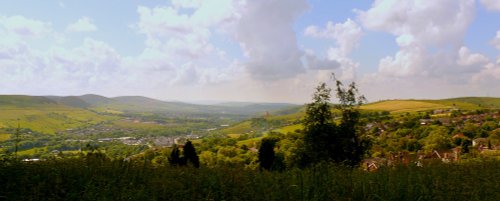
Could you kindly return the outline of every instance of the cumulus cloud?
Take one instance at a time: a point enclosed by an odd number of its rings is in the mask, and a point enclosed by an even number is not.
[[[323,38],[335,40],[337,44],[341,54],[341,56],[345,56],[352,52],[352,51],[358,44],[363,34],[361,27],[357,23],[350,19],[348,19],[343,23],[339,23],[335,24],[330,21],[326,24],[326,27],[322,30],[316,26],[311,26],[307,27],[305,31],[305,35],[318,38]]]
[[[497,74],[497,67],[485,56],[479,53],[474,53],[468,48],[462,45],[465,33],[474,17],[475,5],[473,0],[412,1],[376,0],[367,11],[357,11],[359,20],[366,29],[385,32],[392,34],[399,49],[394,56],[386,56],[379,61],[378,71],[364,77],[362,84],[371,91],[367,94],[375,97],[385,93],[380,90],[387,87],[396,94],[402,97],[413,97],[417,94],[422,94],[428,97],[439,97],[456,96],[456,94],[483,95],[477,94],[478,88],[488,85],[496,85],[500,84],[498,79],[494,79]],[[490,43],[495,44],[494,40]]]
[[[188,85],[207,84],[223,82],[229,79],[234,79],[230,76],[220,76],[225,74],[230,71],[232,61],[225,57],[226,53],[211,42],[211,38],[218,34],[215,29],[236,20],[236,8],[239,2],[224,0],[217,0],[215,1],[173,1],[171,6],[163,6],[151,7],[139,6],[137,12],[139,15],[139,20],[133,27],[140,33],[145,35],[146,39],[145,43],[146,47],[141,54],[136,57],[128,59],[127,66],[144,71],[154,71],[158,75],[150,75],[140,72],[136,73],[150,78],[150,80],[157,80],[158,85]],[[193,9],[189,12],[185,12],[185,9]]]
[[[0,26],[4,27],[7,32],[15,35],[21,37],[42,37],[52,32],[51,25],[50,23],[43,22],[38,20],[30,19],[23,16],[15,15],[13,16],[0,16]]]
[[[410,39],[416,42],[426,45],[446,45],[452,43],[459,43],[463,38],[465,31],[470,24],[474,16],[474,0],[459,0],[423,1],[414,1],[376,0],[368,11],[357,11],[359,19],[366,28],[372,30],[388,32],[398,37],[405,37],[400,39],[402,41]]]
[[[500,1],[496,0],[481,0],[481,2],[486,9],[496,11],[500,11]]]
[[[335,45],[330,47],[327,51],[327,58],[323,61],[319,61],[309,53],[307,56],[315,59],[313,64],[320,65],[328,64],[332,68],[340,67],[340,72],[336,72],[340,79],[354,79],[356,69],[359,65],[359,63],[353,61],[349,56],[353,50],[357,47],[363,34],[361,27],[354,21],[348,18],[344,23],[334,23],[330,21],[325,25],[325,28],[321,28],[317,26],[313,25],[307,27],[304,32],[305,35],[310,37],[322,39],[331,40],[335,42]]]
[[[458,54],[459,56],[457,60],[457,64],[464,66],[484,65],[485,64],[489,61],[489,59],[483,55],[478,53],[471,53],[469,49],[468,48],[463,46],[463,47],[460,48]]]
[[[109,89],[109,84],[115,82],[115,79],[121,79],[120,72],[121,59],[114,49],[105,43],[91,39],[85,39],[81,45],[71,49],[55,46],[42,51],[27,46],[21,51],[13,52],[8,58],[0,59],[0,74],[7,75],[7,79],[3,79],[0,83],[1,93],[50,94],[57,92],[61,92],[79,94],[83,91],[87,91]]]
[[[372,30],[388,32],[394,35],[396,44],[401,48],[394,56],[388,56],[380,60],[379,67],[380,73],[387,76],[439,76],[443,73],[453,73],[456,65],[464,65],[477,60],[484,59],[478,55],[468,55],[468,49],[459,50],[463,41],[464,35],[474,16],[474,0],[463,0],[457,1],[453,0],[433,1],[408,1],[376,0],[373,4],[371,8],[366,11],[358,11],[358,17],[365,28]],[[455,58],[460,57],[457,63]],[[433,52],[428,51],[433,48]],[[461,55],[456,55],[461,52]]]
[[[312,50],[306,50],[305,55],[305,59],[308,69],[317,70],[328,70],[335,69],[339,67],[340,67],[340,63],[337,61],[328,59],[324,59],[318,58]]]
[[[495,48],[500,50],[500,30],[496,32],[496,36],[490,41],[490,44],[495,47]]]
[[[253,0],[246,2],[236,27],[236,38],[240,43],[245,55],[249,59],[244,64],[246,69],[253,78],[261,80],[269,80],[280,79],[294,76],[305,71],[301,58],[305,54],[299,48],[297,43],[296,34],[293,28],[294,20],[308,8],[308,3],[304,0]]]
[[[88,32],[97,31],[97,26],[93,24],[92,19],[91,19],[87,17],[82,17],[75,22],[67,26],[67,31],[74,32]]]

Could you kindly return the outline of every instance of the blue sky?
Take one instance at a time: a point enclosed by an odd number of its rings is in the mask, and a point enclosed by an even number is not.
[[[347,82],[355,80],[370,101],[398,98],[442,98],[462,96],[500,96],[500,0],[448,0],[434,1],[412,0],[405,1],[387,0],[362,1],[292,0],[237,0],[107,1],[30,1],[0,2],[0,72],[4,78],[0,80],[0,94],[61,95],[101,94],[106,96],[141,95],[167,100],[212,100],[308,102],[315,86],[322,81],[329,81],[330,73]]]

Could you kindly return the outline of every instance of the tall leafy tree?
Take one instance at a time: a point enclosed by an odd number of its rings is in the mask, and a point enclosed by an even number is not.
[[[336,96],[339,100],[339,104],[334,107],[340,111],[341,116],[340,123],[335,123],[332,111],[332,107],[330,103],[331,89],[324,83],[319,84],[313,96],[313,102],[307,105],[304,121],[304,150],[301,154],[299,165],[303,166],[324,161],[329,161],[354,166],[360,162],[366,149],[366,143],[360,139],[356,128],[359,121],[360,115],[358,108],[366,99],[360,95],[355,83],[353,82],[345,88],[341,81],[332,76],[336,84]]]
[[[326,83],[320,83],[313,96],[313,102],[307,105],[306,110],[306,115],[304,119],[304,152],[302,154],[300,163],[302,167],[312,163],[316,163],[325,160],[329,160],[332,150],[335,145],[333,142],[337,132],[337,127],[333,122],[333,117],[330,104],[330,97],[331,89],[327,87]]]
[[[260,166],[260,168],[264,169],[269,170],[273,167],[273,164],[276,158],[275,154],[274,149],[276,143],[276,139],[267,137],[261,140],[261,144],[258,151],[258,158]]]
[[[184,151],[183,151],[186,162],[191,162],[192,165],[197,168],[199,167],[199,158],[193,145],[191,141],[187,140],[187,141],[184,146]]]
[[[357,133],[357,125],[359,124],[360,116],[359,107],[367,100],[363,95],[359,95],[359,91],[355,83],[356,82],[351,82],[345,89],[341,81],[337,80],[334,75],[332,76],[336,83],[336,95],[340,103],[334,106],[341,112],[341,120],[338,133],[339,135],[339,143],[342,150],[336,150],[342,154],[337,154],[334,160],[337,162],[342,162],[348,165],[353,166],[357,165],[361,160],[369,144],[367,140],[361,139],[360,133]]]
[[[170,164],[173,165],[179,165],[180,163],[180,152],[178,147],[175,143],[174,145],[169,158],[168,159]]]

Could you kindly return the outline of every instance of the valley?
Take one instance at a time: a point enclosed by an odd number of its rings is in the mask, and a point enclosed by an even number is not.
[[[223,161],[235,161],[249,150],[257,150],[261,138],[275,136],[283,140],[284,147],[289,147],[295,143],[303,128],[302,119],[305,114],[305,106],[273,103],[230,103],[211,105],[199,105],[177,102],[166,102],[143,97],[126,97],[108,98],[96,95],[85,95],[66,97],[0,96],[0,141],[1,151],[5,154],[13,154],[17,133],[19,147],[18,154],[23,158],[38,158],[53,157],[55,153],[68,157],[89,149],[98,149],[116,157],[130,157],[151,149],[168,148],[175,144],[181,144],[190,139],[200,147],[201,158],[202,162],[210,161],[215,156]],[[438,100],[388,100],[365,104],[360,107],[363,126],[359,128],[363,134],[372,139],[373,145],[367,158],[380,157],[387,159],[394,153],[404,153],[415,158],[417,153],[430,153],[438,148],[445,152],[455,147],[463,147],[463,142],[467,141],[472,146],[473,139],[484,139],[495,147],[500,144],[498,137],[500,126],[499,110],[500,106],[500,98],[474,98],[470,97]],[[249,152],[244,162],[237,164],[250,167],[256,160],[255,152]],[[442,142],[435,142],[429,138],[429,134],[439,132],[443,138]],[[277,152],[289,157],[290,150],[278,148]],[[218,152],[223,149],[237,151],[227,156]],[[458,145],[456,136],[461,136]],[[238,151],[242,147],[248,150]],[[333,109],[334,114],[339,112]]]

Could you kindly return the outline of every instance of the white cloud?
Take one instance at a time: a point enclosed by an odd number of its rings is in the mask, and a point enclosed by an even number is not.
[[[498,0],[481,0],[481,2],[485,8],[486,7],[488,10],[499,11],[500,11],[500,1]]]
[[[0,93],[52,94],[56,92],[68,94],[80,94],[86,92],[95,92],[105,90],[110,90],[110,87],[114,87],[126,74],[122,72],[121,65],[121,58],[115,50],[105,43],[91,39],[85,39],[83,43],[79,46],[74,48],[67,48],[54,46],[43,50],[38,50],[31,47],[27,46],[21,51],[12,52],[9,57],[0,60],[0,74],[7,75],[8,79],[4,79],[0,81]]]
[[[337,61],[328,59],[324,59],[318,58],[312,50],[306,50],[305,53],[305,60],[307,64],[308,69],[315,70],[322,70],[335,69],[339,67],[340,67],[340,63]]]
[[[135,74],[143,75],[136,78],[143,79],[143,77],[147,77],[158,85],[197,85],[223,82],[229,79],[235,79],[229,76],[221,76],[230,71],[232,61],[225,58],[225,52],[214,45],[211,40],[213,36],[220,33],[215,33],[214,29],[225,24],[235,20],[235,10],[238,2],[223,0],[215,1],[174,1],[172,6],[151,8],[143,6],[138,6],[139,22],[133,26],[138,32],[146,35],[145,48],[139,56],[133,58],[127,59],[127,66],[143,70]],[[147,71],[147,70],[156,72],[156,75],[148,75],[142,71]],[[184,12],[185,7],[193,10],[191,12]]]
[[[484,58],[477,54],[469,55],[467,48],[459,50],[461,46],[465,33],[474,16],[474,1],[470,0],[414,1],[375,0],[371,8],[366,11],[358,11],[358,16],[364,27],[371,30],[382,31],[393,34],[396,38],[395,41],[401,49],[393,56],[388,56],[380,60],[379,67],[379,71],[381,75],[390,76],[438,76],[444,73],[449,74],[453,74],[457,73],[456,65],[470,65],[471,62],[477,62]],[[434,49],[431,53],[430,49]],[[457,55],[460,51],[461,55]]]
[[[308,36],[319,38],[323,38],[335,40],[342,55],[345,56],[352,52],[352,51],[358,44],[363,34],[360,26],[355,22],[348,18],[344,23],[339,23],[335,24],[330,21],[326,24],[326,27],[322,30],[316,26],[311,26],[307,27],[304,33]]]
[[[97,31],[97,26],[93,24],[92,19],[91,19],[87,17],[82,17],[75,22],[67,26],[67,30],[71,32],[88,32]]]
[[[203,1],[201,0],[172,0],[171,2],[174,7],[191,8],[198,8],[202,5]]]
[[[500,50],[500,30],[496,32],[496,36],[490,41],[490,44],[495,47],[495,48]]]
[[[378,72],[363,77],[362,84],[368,90],[367,96],[378,97],[382,95],[397,98],[414,98],[418,95],[426,97],[440,98],[454,96],[458,94],[479,95],[478,92],[484,91],[479,89],[500,84],[496,76],[498,71],[486,56],[473,52],[463,45],[464,36],[474,17],[475,7],[473,0],[412,1],[376,0],[367,11],[357,11],[359,20],[366,29],[385,32],[393,34],[399,49],[394,56],[386,56],[379,61]],[[391,91],[390,95],[386,91]]]
[[[326,61],[312,63],[318,65],[325,63],[334,68],[340,67],[341,72],[336,72],[340,79],[355,79],[355,72],[359,65],[359,63],[353,61],[348,57],[351,53],[358,45],[360,40],[363,35],[363,31],[359,25],[351,19],[347,19],[344,23],[339,23],[335,24],[331,21],[327,22],[325,28],[320,28],[314,25],[306,27],[304,34],[309,37],[326,39],[335,41],[336,45],[329,48],[327,52],[327,57]],[[309,54],[308,57],[312,57]]]
[[[464,35],[467,28],[473,19],[474,15],[474,0],[451,0],[429,1],[422,1],[410,0],[406,1],[388,0],[376,0],[368,11],[357,11],[359,19],[366,28],[372,30],[388,32],[396,36],[404,36],[408,39],[411,38],[416,42],[426,45],[431,45],[435,46],[460,43]]]
[[[272,80],[293,77],[306,71],[300,59],[305,54],[299,48],[297,44],[296,34],[293,29],[293,25],[298,16],[304,12],[308,7],[306,0],[252,0],[246,2],[236,27],[236,38],[239,42],[248,60],[244,64],[246,69],[253,78],[261,80]]]
[[[489,60],[489,59],[483,55],[476,53],[470,53],[470,50],[466,47],[461,47],[459,50],[457,62],[459,65],[466,66],[483,65],[490,61]]]
[[[3,26],[8,33],[11,33],[19,37],[42,37],[52,32],[51,25],[50,23],[47,23],[37,20],[30,19],[23,16],[15,15],[13,16],[0,16],[0,26]]]

